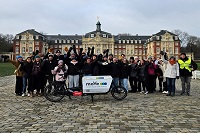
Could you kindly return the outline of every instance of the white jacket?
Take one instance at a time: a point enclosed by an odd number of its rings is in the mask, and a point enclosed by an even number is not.
[[[171,78],[176,78],[176,76],[179,76],[179,67],[178,63],[177,63],[173,65],[170,64],[169,61],[166,60],[162,57],[163,62],[168,65],[167,66],[167,67],[164,74],[164,77]]]

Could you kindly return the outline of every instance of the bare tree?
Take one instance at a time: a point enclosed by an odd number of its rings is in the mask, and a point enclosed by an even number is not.
[[[181,41],[181,47],[186,47],[188,43],[188,39],[190,35],[186,32],[182,31],[178,29],[176,29],[171,32],[175,34],[177,35],[178,35],[178,36]]]

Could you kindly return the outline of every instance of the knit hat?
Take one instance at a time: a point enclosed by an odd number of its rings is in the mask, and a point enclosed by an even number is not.
[[[63,60],[59,60],[58,63],[58,64],[63,63]]]
[[[53,54],[49,54],[48,57],[51,57],[49,56],[54,57],[54,55]]]
[[[35,57],[36,60],[36,58],[40,58],[39,54],[38,56],[37,54]]]
[[[21,58],[23,57],[19,55],[17,56],[16,57],[17,61],[20,57]]]
[[[149,55],[148,59],[152,59],[151,55],[150,57]]]
[[[56,53],[61,53],[61,51],[60,50],[56,50]]]

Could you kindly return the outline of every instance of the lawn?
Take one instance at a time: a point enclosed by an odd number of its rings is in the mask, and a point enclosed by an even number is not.
[[[198,67],[198,70],[200,70],[200,63],[197,63]]]
[[[15,74],[14,73],[15,67],[10,63],[0,63],[0,77],[11,75]]]

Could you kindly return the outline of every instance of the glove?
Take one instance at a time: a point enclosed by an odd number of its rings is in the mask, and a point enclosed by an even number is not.
[[[83,48],[80,48],[81,53],[83,50]]]
[[[107,49],[106,52],[109,53],[109,49]]]
[[[176,79],[179,79],[179,76],[176,76]]]
[[[155,63],[155,65],[158,65],[158,60],[156,60]]]

